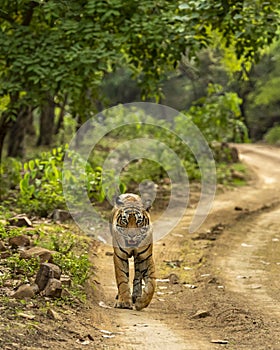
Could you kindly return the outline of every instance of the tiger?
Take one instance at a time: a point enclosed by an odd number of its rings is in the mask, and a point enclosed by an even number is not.
[[[150,203],[144,204],[138,195],[131,193],[126,193],[117,197],[113,208],[110,220],[110,229],[112,236],[114,250],[113,259],[118,293],[116,299],[115,308],[132,309],[134,304],[136,310],[140,310],[148,306],[151,301],[156,287],[155,266],[153,258],[153,231],[149,213],[150,207]],[[129,285],[129,263],[128,259],[134,257],[134,275],[132,297]],[[142,281],[143,279],[146,287],[142,288]]]

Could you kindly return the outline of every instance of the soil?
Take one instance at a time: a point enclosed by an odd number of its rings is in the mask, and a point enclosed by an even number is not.
[[[241,160],[248,165],[252,173],[251,179],[247,185],[217,194],[211,212],[202,226],[194,233],[189,233],[187,229],[196,208],[190,208],[181,221],[173,231],[154,245],[154,256],[157,268],[157,290],[149,307],[143,311],[113,309],[116,292],[111,246],[93,243],[92,258],[96,270],[88,286],[89,300],[85,306],[77,303],[76,307],[61,306],[56,308],[58,315],[47,315],[42,310],[36,313],[36,301],[29,301],[29,310],[20,316],[11,317],[14,301],[10,300],[10,309],[0,307],[0,345],[2,349],[51,349],[55,350],[68,349],[134,349],[141,350],[156,349],[193,350],[238,349],[255,350],[280,349],[280,284],[279,280],[280,262],[280,149],[261,145],[235,145],[238,149]],[[35,321],[28,318],[29,314],[36,314]]]

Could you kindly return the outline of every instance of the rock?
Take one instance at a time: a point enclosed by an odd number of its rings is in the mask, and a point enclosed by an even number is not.
[[[210,284],[218,284],[218,281],[216,277],[211,277],[208,281],[207,283]]]
[[[52,319],[58,321],[62,321],[62,317],[58,314],[60,313],[58,313],[52,309],[48,309],[47,312],[47,316]]]
[[[219,162],[234,163],[240,162],[239,161],[239,156],[238,151],[236,147],[233,147],[227,143],[226,142],[218,143],[214,142],[216,143],[212,143],[211,147],[214,154],[215,160]]]
[[[235,206],[234,210],[239,211],[243,211],[243,208],[238,206]]]
[[[36,317],[37,316],[25,313],[19,312],[21,313],[16,314],[19,316],[28,320],[34,320]]]
[[[25,247],[30,246],[30,240],[28,236],[26,235],[18,235],[20,236],[16,236],[9,239],[9,245],[13,248]]]
[[[0,242],[0,252],[5,252],[7,250],[3,242],[1,240]]]
[[[20,257],[24,259],[29,259],[39,257],[41,263],[49,261],[50,263],[53,259],[53,254],[56,252],[40,247],[33,247],[29,249],[24,251],[20,251]]]
[[[35,283],[37,284],[40,291],[43,291],[47,285],[49,280],[52,278],[58,279],[59,281],[61,274],[61,269],[56,265],[49,263],[42,263],[38,272],[36,276]]]
[[[66,298],[68,298],[72,296],[71,294],[67,289],[63,289],[61,295],[61,297]]]
[[[197,286],[192,284],[184,283],[184,287],[191,289],[196,289],[197,287]]]
[[[50,217],[52,218],[54,222],[59,222],[61,223],[66,221],[72,218],[71,214],[68,211],[59,209],[55,209],[52,213]]]
[[[44,295],[48,297],[57,298],[61,297],[62,291],[62,286],[61,282],[57,279],[53,278],[51,278],[49,279],[44,291]]]
[[[109,306],[106,304],[104,303],[106,302],[100,301],[99,304],[100,307],[108,309],[111,309],[111,306]]]
[[[24,299],[33,298],[34,296],[38,291],[38,287],[35,285],[31,286],[27,284],[23,285],[21,285],[17,290],[16,292],[12,294],[12,297],[18,299]]]
[[[242,173],[236,170],[232,169],[230,169],[232,179],[242,180],[244,181],[246,180],[246,176]]]
[[[228,341],[227,340],[217,339],[213,339],[212,341],[211,339],[211,343],[220,344],[228,344]]]
[[[239,155],[238,151],[236,147],[230,147],[231,152],[231,156],[233,163],[237,163],[241,160],[239,160]]]
[[[163,260],[166,264],[167,265],[173,268],[180,267],[181,267],[181,265],[183,261],[184,260]]]
[[[179,284],[179,278],[175,273],[171,273],[168,277],[170,284]]]
[[[205,310],[199,310],[190,318],[197,319],[204,318],[210,316],[210,312]]]
[[[5,259],[11,256],[11,252],[7,251],[3,252],[0,252],[0,259]]]
[[[5,259],[11,255],[10,251],[8,251],[5,245],[1,240],[0,242],[0,259]]]
[[[69,276],[65,275],[61,275],[60,279],[61,283],[64,287],[70,287],[71,285],[71,278]]]
[[[14,217],[9,219],[9,223],[14,226],[21,227],[25,226],[32,227],[32,223],[26,215],[18,215]]]

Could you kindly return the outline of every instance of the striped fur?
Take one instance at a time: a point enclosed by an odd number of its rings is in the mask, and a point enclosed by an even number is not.
[[[118,292],[117,301],[115,307],[132,309],[134,303],[136,310],[140,310],[148,306],[152,299],[155,288],[155,267],[152,254],[153,248],[152,226],[150,220],[150,216],[148,212],[148,208],[145,208],[140,197],[134,194],[124,194],[119,196],[113,209],[110,224],[114,248],[114,263],[116,280],[118,288]],[[134,269],[133,292],[131,297],[129,283],[129,266],[128,259],[134,256]],[[146,287],[142,288],[142,281],[143,279]]]

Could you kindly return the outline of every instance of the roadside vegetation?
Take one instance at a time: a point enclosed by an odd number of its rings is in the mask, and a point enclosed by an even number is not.
[[[280,11],[278,1],[164,1],[109,1],[3,0],[0,11],[0,232],[0,301],[7,305],[22,285],[32,286],[43,263],[51,263],[58,267],[68,283],[61,288],[65,292],[47,299],[45,289],[34,294],[44,303],[55,304],[77,303],[86,300],[86,285],[95,268],[92,264],[92,238],[85,237],[68,215],[62,185],[62,178],[66,176],[74,189],[82,181],[91,204],[106,216],[110,210],[103,184],[103,164],[109,152],[121,142],[145,136],[157,139],[169,147],[176,153],[192,184],[199,184],[201,175],[196,159],[186,145],[173,133],[169,132],[169,120],[155,132],[149,125],[142,125],[135,114],[136,127],[115,129],[98,143],[85,165],[85,172],[78,178],[63,169],[66,152],[72,164],[84,164],[79,154],[69,150],[69,144],[73,136],[83,123],[110,107],[131,102],[144,101],[165,104],[181,112],[172,122],[174,131],[187,136],[190,121],[197,126],[211,148],[216,165],[218,188],[244,185],[249,177],[245,168],[239,161],[238,155],[231,143],[261,141],[279,145],[280,139],[279,92],[280,84],[279,35],[278,20]],[[138,191],[138,184],[147,179],[156,183],[164,201],[168,202],[170,186],[167,170],[155,162],[142,158],[129,163],[120,174],[119,192]],[[37,247],[42,254],[49,254],[46,260],[35,254],[26,258],[25,253]],[[19,236],[20,243],[10,243]],[[23,224],[17,224],[23,216]],[[125,123],[125,114],[120,116]]]

